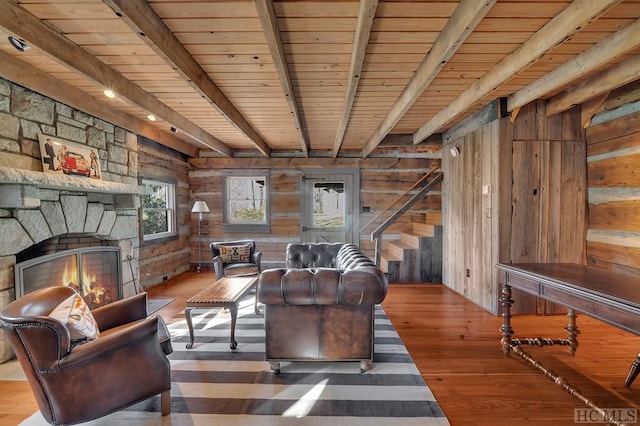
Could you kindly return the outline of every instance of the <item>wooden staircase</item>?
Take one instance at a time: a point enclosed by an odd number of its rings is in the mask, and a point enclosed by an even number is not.
[[[413,223],[411,232],[401,232],[399,240],[384,240],[380,261],[380,268],[387,273],[389,281],[394,283],[441,282],[442,278],[442,212],[427,212],[425,216],[425,223]]]

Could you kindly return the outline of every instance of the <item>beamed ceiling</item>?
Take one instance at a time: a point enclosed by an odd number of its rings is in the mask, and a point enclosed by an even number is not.
[[[397,143],[417,144],[443,137],[464,119],[500,97],[513,119],[521,106],[537,99],[548,99],[547,114],[556,114],[581,103],[585,126],[617,88],[640,78],[640,0],[585,0],[341,1],[302,1],[238,0],[234,1],[144,0],[0,0],[0,76],[193,156],[209,150],[208,155],[308,156],[369,156],[380,144]],[[25,41],[31,48],[21,53],[7,41],[9,35]],[[117,94],[113,100],[103,96],[105,87]],[[149,113],[158,118],[153,123],[147,119]]]

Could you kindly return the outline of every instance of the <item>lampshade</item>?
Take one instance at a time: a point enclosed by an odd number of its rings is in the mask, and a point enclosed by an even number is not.
[[[202,213],[209,212],[209,209],[205,201],[199,200],[195,202],[191,211],[193,213]]]

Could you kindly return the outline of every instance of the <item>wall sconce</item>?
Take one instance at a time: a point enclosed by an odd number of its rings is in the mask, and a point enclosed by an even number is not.
[[[201,226],[203,218],[203,213],[209,212],[209,209],[205,201],[199,200],[194,203],[191,212],[194,213],[198,213],[198,264],[196,270],[199,274],[202,268],[201,259]]]

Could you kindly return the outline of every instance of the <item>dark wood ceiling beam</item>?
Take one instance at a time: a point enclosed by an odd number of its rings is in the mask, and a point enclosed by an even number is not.
[[[558,67],[541,78],[521,89],[508,97],[507,111],[512,111],[546,95],[559,87],[564,86],[594,70],[604,66],[618,57],[640,46],[640,18],[580,54],[571,60]]]
[[[56,31],[52,27],[41,22],[36,16],[10,0],[0,0],[0,24],[8,33],[23,39],[33,46],[37,47],[56,60],[78,72],[100,85],[113,90],[121,97],[179,128],[203,146],[217,151],[227,156],[231,156],[232,152],[231,148],[220,141],[128,80],[123,76]]]
[[[555,96],[548,100],[546,111],[547,116],[558,114],[586,101],[597,97],[602,94],[610,91],[636,80],[640,79],[640,54],[637,54],[606,70],[593,76],[589,77],[578,84]]]
[[[259,134],[204,70],[145,0],[103,0],[128,26],[168,64],[180,74],[186,82],[211,103],[214,108],[253,143],[258,150],[265,156],[270,156],[270,148]]]
[[[256,0],[255,3],[257,9],[261,24],[276,70],[279,79],[293,120],[303,153],[308,157],[309,144],[303,130],[298,104],[293,87],[279,30],[275,11],[271,0]]]
[[[455,10],[411,79],[363,149],[363,157],[368,156],[382,140],[394,127],[433,81],[442,69],[495,4],[496,0],[479,1],[475,0],[462,0]]]
[[[344,101],[337,128],[332,155],[336,158],[340,150],[351,113],[351,109],[354,101],[363,66],[366,50],[378,3],[378,0],[360,0],[360,3],[351,59],[349,77],[345,94]]]
[[[48,97],[106,121],[149,139],[159,142],[166,146],[192,157],[198,156],[199,148],[176,137],[171,133],[163,131],[143,120],[138,119],[116,109],[107,104],[68,84],[57,79],[10,54],[0,51],[0,76],[8,80],[28,88]]]
[[[612,7],[622,0],[575,0],[517,48],[514,52],[510,54],[473,84],[464,92],[448,105],[442,109],[414,133],[414,145],[419,143],[433,133],[439,130],[484,97],[522,71],[526,69],[551,49],[563,43],[573,34],[584,28]]]

